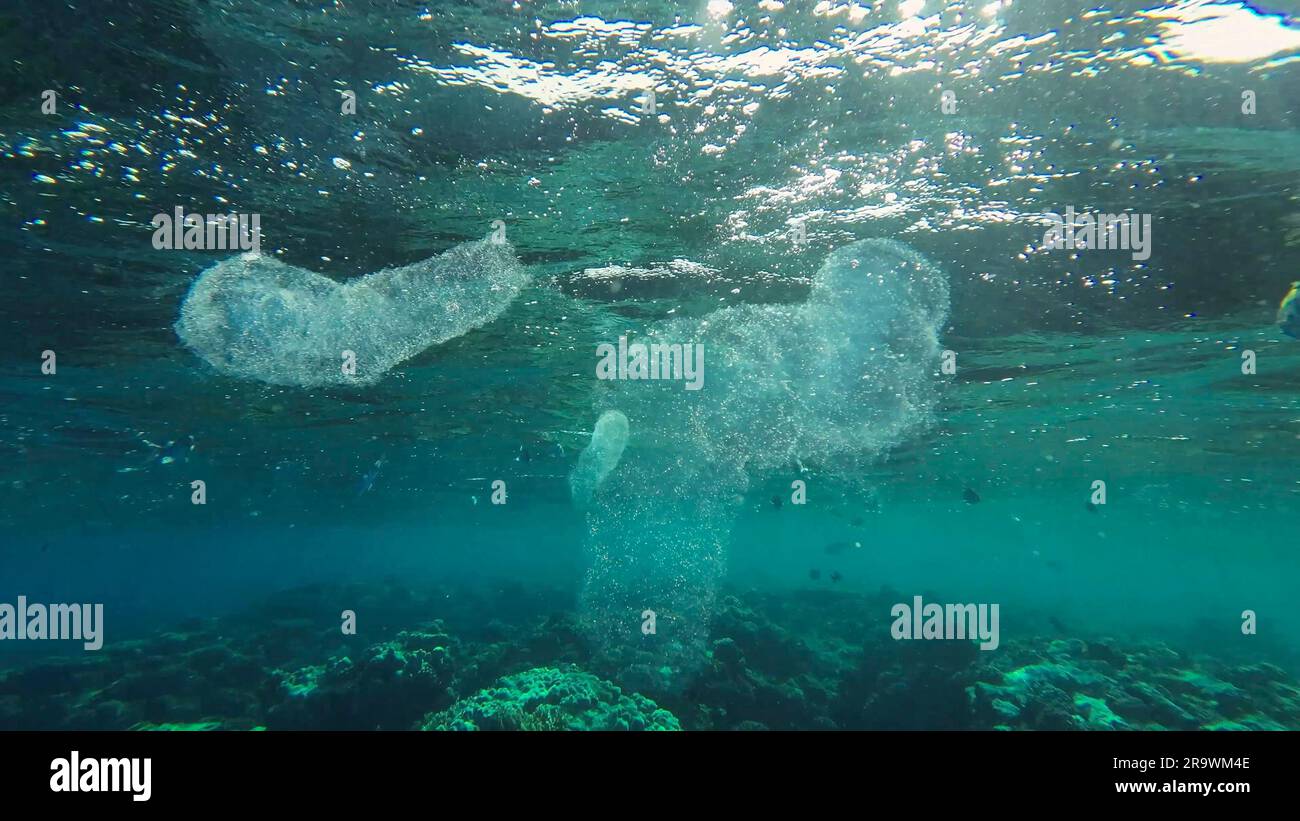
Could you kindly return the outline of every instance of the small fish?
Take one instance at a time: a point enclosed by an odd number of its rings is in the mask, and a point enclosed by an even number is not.
[[[383,468],[387,463],[386,458],[382,457],[373,463],[371,468],[359,478],[357,495],[362,495],[372,490]]]
[[[1090,501],[1085,503],[1085,508],[1090,512],[1095,513],[1099,513],[1099,505],[1096,504]]]
[[[814,581],[820,580],[821,575],[821,571],[815,568],[809,570],[809,577]]]
[[[981,501],[980,497],[976,491],[968,486],[963,490],[962,497],[968,504],[976,504]]]
[[[855,527],[859,527],[863,526],[864,522],[863,518],[859,516],[856,516],[851,519],[851,525]]]
[[[853,549],[861,548],[861,542],[856,541],[851,543],[843,541],[828,543],[824,549],[827,554],[836,555],[843,553],[852,548]]]
[[[833,571],[829,578],[834,584],[838,582],[843,578],[839,571]]]
[[[168,465],[179,462],[187,462],[189,455],[195,448],[195,441],[193,435],[188,435],[178,440],[168,440],[165,444],[159,445],[139,435],[140,441],[152,451],[144,462],[138,465],[119,468],[117,473],[125,473],[136,472],[153,465]]]
[[[1067,627],[1055,616],[1051,616],[1048,620],[1052,627],[1062,633],[1068,633],[1069,631]]]
[[[170,440],[164,445],[160,447],[147,442],[159,451],[157,457],[158,463],[164,465],[187,461],[189,453],[194,450],[194,440],[192,436],[188,436],[180,440]]]
[[[527,463],[531,461],[531,456],[527,449],[523,446],[520,446],[519,452],[514,461]]]
[[[779,509],[781,508],[783,503],[781,497],[775,494],[771,499],[771,503],[774,508]]]

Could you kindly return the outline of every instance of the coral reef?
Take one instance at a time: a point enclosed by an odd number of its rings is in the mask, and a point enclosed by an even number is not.
[[[325,727],[341,729],[407,729],[427,708],[449,703],[455,699],[452,684],[454,674],[453,639],[443,631],[441,623],[435,623],[424,630],[400,632],[394,639],[367,647],[355,663],[349,655],[332,656],[324,665],[315,665],[292,671],[273,671],[280,700],[268,710],[268,725],[273,728],[309,729]]]
[[[1108,641],[1088,642],[1077,640],[1053,640],[1041,655],[1023,648],[992,675],[974,683],[968,691],[978,725],[1006,729],[1200,729],[1204,730],[1255,729],[1281,730],[1300,728],[1300,686],[1280,668],[1270,664],[1233,665],[1185,656],[1159,644],[1134,644],[1121,653]]]
[[[969,641],[894,641],[881,617],[901,594],[814,590],[761,593],[723,590],[710,631],[706,663],[690,677],[662,663],[650,634],[644,647],[612,657],[592,648],[574,610],[575,591],[515,586],[486,589],[440,586],[422,589],[388,582],[302,588],[279,594],[246,612],[218,619],[193,620],[151,637],[116,642],[74,659],[45,658],[0,673],[0,729],[388,729],[1050,729],[1300,729],[1300,688],[1293,660],[1192,654],[1157,641],[1099,637],[1004,636],[999,650],[984,653]],[[337,620],[339,601],[357,603],[358,635],[342,635]]]
[[[649,699],[635,693],[625,695],[618,686],[572,667],[563,669],[542,667],[502,678],[495,686],[485,689],[444,711],[426,716],[420,728],[426,730],[610,730],[629,731],[681,729],[678,719]]]

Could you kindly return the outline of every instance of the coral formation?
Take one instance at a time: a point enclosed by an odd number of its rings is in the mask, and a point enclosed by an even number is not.
[[[347,655],[332,656],[325,664],[311,666],[292,671],[275,671],[281,701],[270,708],[267,720],[271,727],[302,729],[324,726],[343,729],[406,729],[427,708],[452,702],[454,695],[451,689],[454,667],[451,637],[436,623],[423,631],[401,631],[394,639],[368,647],[355,662]]]
[[[1157,643],[1133,645],[1122,653],[1107,641],[1055,640],[1040,655],[1024,648],[997,672],[974,683],[968,691],[977,724],[1002,729],[1139,729],[1144,730],[1293,729],[1300,725],[1300,686],[1280,668],[1264,663],[1245,665],[1220,664],[1186,657]]]
[[[426,730],[613,730],[629,731],[681,729],[678,719],[649,699],[636,693],[624,694],[618,686],[572,667],[563,669],[543,667],[502,678],[497,684],[453,705],[450,709],[427,716],[420,727]]]
[[[893,641],[885,614],[901,594],[886,589],[874,594],[821,590],[759,593],[723,590],[709,634],[706,663],[690,678],[663,663],[650,635],[644,648],[611,656],[588,641],[572,608],[574,591],[509,586],[493,589],[439,586],[423,589],[383,582],[289,590],[246,612],[219,619],[193,620],[152,637],[119,642],[75,659],[44,659],[0,673],[0,728],[7,729],[490,729],[1208,729],[1300,729],[1300,686],[1293,673],[1276,664],[1188,654],[1158,641],[1099,637],[1006,637],[997,652],[982,652],[970,641]],[[321,617],[339,600],[354,601],[366,616],[363,635],[341,636],[336,620]]]

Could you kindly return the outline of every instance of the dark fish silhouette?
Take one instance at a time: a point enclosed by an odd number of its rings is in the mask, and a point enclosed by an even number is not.
[[[774,495],[771,499],[771,503],[774,508],[780,509],[783,504],[780,496]]]
[[[819,569],[810,569],[809,574],[810,579],[815,581],[820,579],[821,573]]]
[[[864,524],[864,520],[860,516],[856,516],[851,519],[851,525],[856,527],[860,527]]]
[[[975,490],[968,486],[963,491],[962,497],[968,504],[976,504],[981,501],[980,497]]]
[[[845,552],[850,549],[861,547],[861,542],[855,542],[851,543],[843,541],[838,541],[827,544],[824,549],[825,553],[832,555],[837,555]]]
[[[833,571],[830,576],[830,580],[833,582],[839,582],[843,578],[841,574],[837,571]]]
[[[1090,512],[1095,513],[1099,512],[1099,506],[1090,501],[1085,504],[1086,509]]]

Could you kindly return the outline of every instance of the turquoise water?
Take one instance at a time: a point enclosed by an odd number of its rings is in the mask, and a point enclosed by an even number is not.
[[[105,5],[83,1],[0,9],[7,100],[0,108],[0,198],[6,344],[0,351],[0,602],[102,603],[103,649],[68,641],[0,640],[0,726],[56,728],[976,728],[1300,728],[1300,553],[1300,344],[1281,330],[1277,311],[1300,267],[1296,4],[1004,2],[415,3],[236,0]],[[259,215],[259,257],[228,248],[157,248],[155,216],[191,213]],[[702,345],[701,379],[600,379],[601,347],[621,341]],[[1048,216],[1068,211],[1149,216],[1149,249],[1047,249]],[[894,606],[922,601],[999,608],[996,648],[959,636],[900,639]],[[606,411],[624,416],[596,438],[591,433]]]

